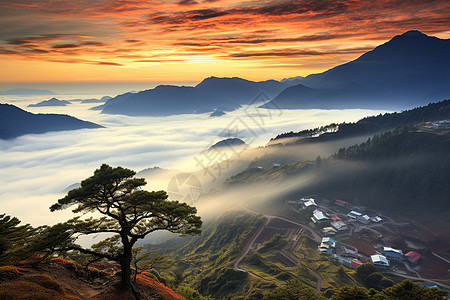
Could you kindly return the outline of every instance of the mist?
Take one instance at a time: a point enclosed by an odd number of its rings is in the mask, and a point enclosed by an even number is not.
[[[29,223],[35,226],[60,222],[71,216],[71,211],[50,213],[49,206],[65,195],[64,190],[70,185],[89,177],[102,163],[129,168],[138,171],[154,166],[193,174],[199,179],[202,194],[206,195],[221,185],[226,178],[246,168],[254,158],[267,155],[267,151],[278,151],[274,149],[258,148],[265,145],[279,133],[317,127],[331,123],[355,121],[365,116],[378,114],[383,111],[353,109],[349,110],[264,110],[251,107],[244,107],[219,118],[210,118],[209,114],[181,115],[162,117],[133,117],[102,114],[98,111],[89,110],[93,105],[76,102],[64,107],[43,107],[27,108],[29,104],[47,100],[48,96],[21,97],[17,96],[1,96],[0,101],[12,104],[34,113],[53,113],[66,114],[102,125],[107,128],[57,132],[34,135],[25,135],[12,140],[0,140],[0,202],[1,212],[17,217],[24,223]],[[239,137],[246,142],[249,150],[242,153],[234,153],[227,168],[214,172],[214,178],[206,170],[214,165],[201,166],[198,161],[204,159],[202,152],[225,137]],[[279,157],[273,162],[288,163],[306,157],[315,157],[336,151],[341,145],[324,144],[298,148],[294,151],[288,150],[279,152]],[[173,176],[160,175],[147,178],[147,189],[168,189],[168,183]],[[248,192],[232,198],[245,201],[255,195],[250,186]],[[55,96],[61,100],[80,99],[80,95],[64,96]],[[100,98],[92,95],[84,95],[83,98]]]

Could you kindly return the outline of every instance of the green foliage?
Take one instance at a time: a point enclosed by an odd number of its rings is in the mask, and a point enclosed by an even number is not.
[[[179,272],[183,274],[182,286],[188,286],[195,290],[199,291],[202,296],[210,296],[216,299],[237,299],[240,294],[250,298],[259,293],[261,283],[251,281],[246,272],[233,271],[233,265],[249,239],[265,221],[264,216],[238,211],[230,211],[205,224],[202,235],[200,236],[187,237],[188,242],[184,243],[179,237],[174,237],[160,245],[146,245],[145,249],[157,250],[169,259],[174,262],[171,271],[175,273]],[[160,274],[167,278],[174,278],[171,273],[163,269]],[[228,288],[224,288],[220,286],[225,284]]]
[[[345,285],[335,291],[335,292],[331,298],[333,300],[369,300],[370,298],[369,294],[367,290],[367,289],[358,286],[354,286],[350,287]]]
[[[189,286],[185,285],[180,285],[175,289],[175,293],[176,292],[182,296],[187,300],[206,300],[210,299],[210,298],[202,296],[199,292]]]
[[[358,277],[362,283],[370,289],[381,290],[391,286],[395,283],[390,279],[384,276],[380,273],[378,271],[373,264],[369,263],[364,263],[356,268],[356,272]]]
[[[272,238],[265,242],[263,244],[262,248],[258,250],[260,253],[264,253],[268,252],[272,250],[282,249],[284,246],[288,244],[288,240],[284,238],[283,237],[283,236],[279,234],[275,234]]]
[[[304,144],[305,139],[309,139],[307,142],[316,142],[329,140],[335,138],[344,138],[359,135],[369,134],[391,130],[397,127],[414,124],[419,124],[425,122],[450,119],[450,100],[446,100],[436,103],[431,103],[426,106],[416,108],[398,113],[397,112],[391,113],[381,114],[374,116],[364,118],[355,123],[348,123],[332,124],[318,128],[305,130],[295,133],[291,132],[278,135],[274,140],[285,138],[291,138],[295,137],[301,139]],[[337,127],[337,132],[332,134],[322,134],[329,129],[333,129]],[[321,135],[317,138],[310,138],[317,135]]]
[[[429,288],[418,285],[420,284],[413,283],[409,278],[400,283],[384,289],[380,291],[377,291],[373,289],[368,290],[364,288],[355,286],[353,287],[343,286],[335,290],[331,299],[334,300],[362,300],[366,299],[375,300],[443,300],[448,293],[447,291],[439,290],[435,288]],[[370,276],[378,273],[374,272]]]
[[[132,248],[137,241],[144,238],[149,234],[158,230],[164,230],[184,234],[199,234],[202,223],[200,217],[196,216],[196,209],[186,204],[175,201],[169,201],[166,191],[145,191],[140,188],[146,184],[144,179],[134,178],[135,172],[121,167],[113,168],[104,163],[99,169],[95,170],[94,175],[82,181],[81,187],[71,190],[66,196],[50,207],[51,211],[59,210],[74,206],[73,213],[88,213],[97,212],[104,216],[97,218],[92,218],[83,219],[76,217],[61,225],[67,227],[59,233],[68,235],[66,241],[62,241],[61,247],[54,250],[65,251],[75,250],[82,253],[105,259],[119,262],[121,266],[121,281],[123,286],[127,288],[131,287],[131,264],[133,257]],[[75,233],[87,235],[105,233],[115,235],[87,249],[75,245],[71,239]]]
[[[326,299],[318,294],[317,294],[315,290],[301,282],[300,280],[296,279],[292,279],[287,281],[285,285],[278,287],[272,291],[268,292],[264,295],[264,299],[271,300],[313,300]]]
[[[22,222],[15,217],[8,216],[5,214],[0,214],[0,265],[5,265],[10,264],[24,258],[21,254],[19,249],[22,249],[25,244],[30,240],[33,235],[35,230],[29,224],[23,225],[18,225]]]
[[[364,263],[356,268],[356,273],[359,278],[363,281],[365,281],[368,277],[370,275],[373,273],[377,272],[377,270],[375,266],[373,264],[369,263]]]
[[[389,299],[396,300],[441,300],[448,295],[448,291],[439,290],[435,288],[429,288],[420,286],[416,283],[413,283],[411,280],[407,279],[398,284],[384,290],[374,296],[374,299],[381,299],[385,300]]]
[[[136,283],[136,277],[139,273],[144,272],[148,272],[152,270],[155,266],[162,263],[165,259],[165,257],[161,255],[157,255],[157,251],[142,251],[144,246],[141,246],[133,248],[133,256],[132,263],[134,267],[135,271],[134,280]]]

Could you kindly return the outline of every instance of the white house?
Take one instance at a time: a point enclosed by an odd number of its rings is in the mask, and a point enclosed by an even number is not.
[[[347,226],[343,221],[339,220],[337,221],[331,222],[331,226],[335,229],[339,231],[347,230],[348,227]]]
[[[387,268],[389,267],[389,263],[387,258],[385,256],[376,254],[378,255],[372,255],[371,257],[371,261],[374,266],[383,268]]]
[[[360,222],[364,224],[368,224],[370,221],[370,217],[367,215],[363,215],[361,216],[360,216],[356,219]]]
[[[310,198],[303,202],[303,207],[306,208],[314,206],[317,207],[318,205],[316,204],[314,199],[312,198]]]
[[[400,250],[389,247],[383,247],[383,251],[387,259],[392,262],[398,262],[402,261],[403,257],[403,252]]]
[[[329,237],[323,237],[322,240],[322,244],[326,244],[333,248],[335,248],[336,243],[333,238]]]
[[[316,224],[323,224],[328,223],[330,219],[329,218],[326,214],[326,213],[318,209],[316,209],[315,211],[314,209],[313,215],[311,218],[312,221]]]
[[[347,214],[347,217],[352,220],[357,220],[360,216],[361,218],[362,214],[358,212],[354,211],[351,211],[351,212]]]
[[[378,216],[373,216],[375,217],[371,217],[370,220],[375,223],[377,223],[383,220],[382,219],[382,218]]]
[[[325,235],[334,235],[338,232],[337,231],[335,228],[331,227],[326,227],[322,229],[322,231],[324,234]]]

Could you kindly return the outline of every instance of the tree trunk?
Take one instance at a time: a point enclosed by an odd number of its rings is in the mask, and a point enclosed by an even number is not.
[[[123,288],[128,289],[132,288],[131,279],[131,273],[132,251],[132,247],[129,243],[125,242],[124,244],[123,242],[123,253],[121,257],[120,258],[120,263],[122,272],[121,273],[121,284]]]
[[[131,255],[128,257],[124,252],[124,256],[120,259],[121,271],[121,284],[124,289],[130,289],[131,287],[131,265],[130,267],[131,261]]]

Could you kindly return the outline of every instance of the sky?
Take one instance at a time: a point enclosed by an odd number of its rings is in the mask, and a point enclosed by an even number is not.
[[[230,77],[236,76],[252,80],[282,79],[286,77],[301,76],[324,71],[332,67],[354,59],[367,51],[397,35],[410,30],[417,30],[442,38],[450,38],[450,2],[446,0],[272,0],[181,0],[171,1],[149,0],[0,0],[0,89],[35,86],[50,87],[69,83],[110,84],[129,82],[196,83],[209,76]]]

